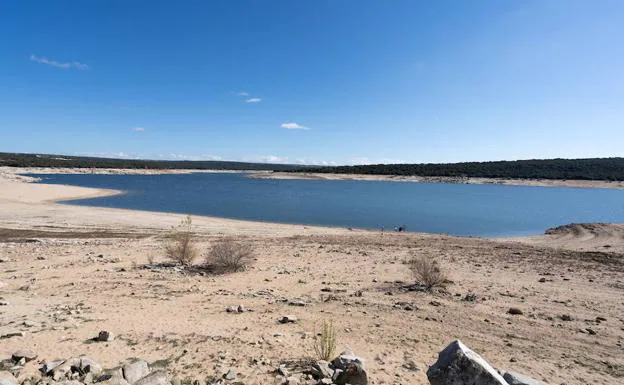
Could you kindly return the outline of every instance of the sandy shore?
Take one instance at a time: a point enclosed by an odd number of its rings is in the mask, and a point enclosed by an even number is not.
[[[12,173],[0,172],[0,302],[0,334],[23,330],[24,336],[0,340],[0,358],[6,358],[16,349],[31,348],[44,360],[85,354],[108,368],[134,356],[163,365],[183,378],[219,377],[231,368],[237,372],[237,380],[247,384],[276,384],[275,370],[281,362],[298,374],[300,361],[311,356],[314,332],[324,320],[333,320],[337,330],[338,350],[348,346],[365,360],[371,384],[427,384],[425,372],[440,350],[453,338],[459,338],[499,368],[525,373],[553,384],[620,384],[624,374],[624,267],[621,253],[614,252],[624,241],[618,225],[567,227],[529,241],[515,239],[498,241],[420,234],[383,234],[366,231],[260,223],[201,217],[193,218],[201,260],[215,242],[228,235],[253,246],[254,260],[246,271],[222,276],[187,274],[177,268],[155,268],[147,262],[166,262],[164,247],[169,242],[166,231],[181,219],[180,215],[55,204],[54,200],[117,192],[66,186],[32,184]],[[414,280],[405,262],[414,256],[437,259],[450,279],[445,290],[429,293],[405,291],[404,286]],[[89,340],[101,330],[110,330],[118,336],[110,343],[93,343]],[[240,314],[225,313],[225,307],[241,305],[254,311]],[[298,323],[283,325],[276,320],[284,315],[298,316]],[[510,307],[521,308],[521,315],[507,314]],[[291,300],[306,306],[289,306]]]
[[[619,189],[624,188],[624,181],[598,181],[576,180],[557,180],[535,179],[513,179],[491,178],[431,177],[387,175],[349,174],[319,173],[301,173],[279,172],[254,172],[249,175],[254,178],[287,180],[292,179],[319,180],[354,180],[377,181],[411,182],[430,183],[449,183],[472,184],[493,184],[548,187],[602,188],[615,188]]]

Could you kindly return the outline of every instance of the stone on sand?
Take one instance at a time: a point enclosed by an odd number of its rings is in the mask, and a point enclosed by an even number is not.
[[[506,372],[503,377],[509,385],[549,385],[543,382],[529,377],[519,373],[513,372]]]
[[[172,385],[169,377],[167,373],[163,371],[159,370],[151,373],[145,377],[135,382],[135,385]]]
[[[123,376],[128,383],[133,384],[142,378],[149,374],[149,368],[147,362],[142,360],[140,360],[124,365],[122,369],[123,371]]]
[[[460,340],[455,340],[448,345],[445,349],[440,352],[437,362],[428,369],[427,376],[431,385],[461,385],[465,384],[478,385],[508,385],[502,376],[493,368],[479,355],[468,348]]]

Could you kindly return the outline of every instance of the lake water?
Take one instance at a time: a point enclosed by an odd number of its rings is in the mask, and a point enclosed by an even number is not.
[[[624,190],[512,186],[398,182],[252,179],[241,173],[199,173],[195,174],[145,175],[99,175],[79,174],[67,175],[41,174],[42,183],[57,184],[124,190],[126,194],[115,196],[71,201],[71,205],[79,205],[180,213],[259,221],[361,228],[379,228],[383,226],[388,230],[403,225],[410,231],[441,233],[466,236],[503,236],[541,234],[546,228],[574,222],[624,222]]]

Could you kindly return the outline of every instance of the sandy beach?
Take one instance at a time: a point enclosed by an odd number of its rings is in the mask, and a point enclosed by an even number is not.
[[[258,171],[249,174],[254,178],[273,179],[290,180],[288,179],[317,180],[353,180],[407,182],[434,183],[486,184],[496,184],[526,186],[555,187],[594,188],[613,188],[620,189],[624,188],[624,181],[602,181],[580,180],[558,180],[536,179],[515,179],[493,178],[457,177],[432,177],[388,175],[348,174],[322,173],[286,172],[270,172]]]
[[[165,260],[168,230],[182,219],[182,215],[57,204],[58,200],[119,193],[115,191],[29,183],[29,178],[16,175],[26,170],[0,169],[0,302],[0,335],[22,331],[25,335],[0,340],[0,354],[9,357],[14,350],[27,348],[36,351],[41,360],[86,354],[109,369],[131,357],[141,357],[185,378],[219,377],[232,368],[244,384],[276,384],[275,370],[281,362],[296,374],[300,363],[311,356],[313,335],[323,321],[332,320],[337,328],[338,350],[348,347],[365,360],[371,384],[427,384],[426,367],[436,361],[437,353],[454,338],[459,338],[498,368],[522,372],[552,384],[620,384],[624,376],[624,270],[624,229],[619,225],[565,227],[539,237],[493,240],[425,234],[405,234],[241,221],[193,216],[193,227],[201,254],[198,265],[214,243],[228,236],[249,244],[254,249],[254,260],[246,271],[219,276],[194,274],[175,268],[154,267]],[[416,256],[437,259],[449,278],[446,289],[429,293],[405,290],[414,281],[405,262]],[[113,342],[94,343],[90,340],[104,329],[118,335]],[[241,305],[253,311],[238,314],[226,313],[226,307]],[[281,324],[276,321],[284,315],[296,315],[298,323]],[[510,307],[520,308],[522,314],[508,314]]]

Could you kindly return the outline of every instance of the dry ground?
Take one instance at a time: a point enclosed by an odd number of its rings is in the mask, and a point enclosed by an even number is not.
[[[60,358],[85,354],[110,368],[132,356],[163,364],[183,377],[219,376],[233,367],[244,384],[274,383],[273,371],[281,361],[292,366],[311,355],[312,333],[325,320],[333,320],[337,328],[339,349],[347,345],[365,359],[372,384],[427,384],[425,370],[445,344],[458,337],[497,367],[522,372],[554,384],[621,384],[624,378],[624,267],[621,254],[554,250],[541,246],[429,235],[395,234],[357,234],[238,237],[254,245],[256,260],[248,271],[222,276],[187,275],[175,269],[144,269],[150,258],[163,263],[165,239],[162,232],[134,232],[126,238],[118,228],[113,234],[72,232],[52,233],[3,229],[0,234],[0,295],[8,305],[0,307],[0,333],[26,330],[26,336],[0,340],[0,355],[5,357],[18,348],[33,348],[41,358]],[[412,279],[404,262],[413,255],[439,259],[452,280],[447,293],[408,292],[401,288]],[[104,328],[119,336],[111,343],[94,343],[89,340]],[[202,231],[199,242],[204,254],[219,235]],[[225,313],[225,307],[239,304],[254,310],[240,314]],[[276,321],[283,315],[296,315],[300,322],[282,325]],[[306,301],[306,307],[291,306],[285,301],[296,299]],[[523,315],[506,314],[511,306],[521,308]],[[476,293],[476,301],[463,301],[465,294]],[[561,320],[568,314],[572,321]]]

